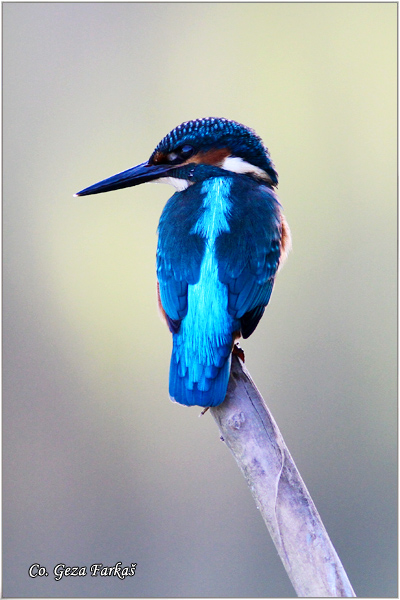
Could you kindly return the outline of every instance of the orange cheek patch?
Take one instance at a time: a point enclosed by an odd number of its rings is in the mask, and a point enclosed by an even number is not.
[[[226,157],[231,156],[231,151],[227,148],[221,148],[219,149],[212,149],[206,152],[200,152],[192,156],[182,163],[172,164],[171,167],[177,167],[189,164],[205,164],[217,166],[221,166]],[[152,157],[151,162],[153,164],[168,164],[168,155],[158,150]]]
[[[188,162],[193,162],[212,165],[219,166],[223,163],[224,159],[231,155],[231,151],[227,148],[222,148],[218,149],[212,149],[207,152],[200,152],[189,160]]]

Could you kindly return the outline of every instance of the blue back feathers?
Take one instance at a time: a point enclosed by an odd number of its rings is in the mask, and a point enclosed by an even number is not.
[[[170,368],[170,397],[184,405],[216,406],[222,402],[226,393],[230,371],[230,360],[235,332],[247,337],[254,331],[270,298],[280,255],[280,205],[272,189],[248,176],[202,165],[196,170],[198,179],[184,191],[174,194],[165,207],[160,220],[157,259],[157,273],[159,281],[160,297],[173,337],[173,349]]]

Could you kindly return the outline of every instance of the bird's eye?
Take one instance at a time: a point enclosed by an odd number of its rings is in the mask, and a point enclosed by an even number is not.
[[[171,164],[179,164],[183,162],[188,158],[194,153],[194,148],[190,145],[186,144],[178,148],[174,151],[168,153],[166,157],[168,162]]]
[[[191,145],[183,145],[179,153],[181,157],[186,159],[187,158],[193,155],[194,149]]]

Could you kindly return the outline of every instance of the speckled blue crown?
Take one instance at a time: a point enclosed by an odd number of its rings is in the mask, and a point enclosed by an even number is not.
[[[190,144],[205,152],[212,148],[229,148],[233,156],[237,156],[250,163],[266,171],[275,185],[278,183],[278,176],[268,151],[261,139],[252,129],[230,119],[209,117],[185,122],[175,128],[162,139],[155,149],[152,156],[157,152],[170,153],[179,145]]]

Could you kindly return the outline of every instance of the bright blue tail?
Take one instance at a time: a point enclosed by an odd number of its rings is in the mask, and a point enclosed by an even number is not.
[[[197,405],[203,407],[208,407],[220,405],[225,397],[229,380],[231,361],[231,343],[213,349],[208,355],[206,360],[199,360],[199,356],[188,354],[178,335],[174,335],[174,345],[171,359],[169,385],[169,393],[172,399],[181,404],[189,406]]]

